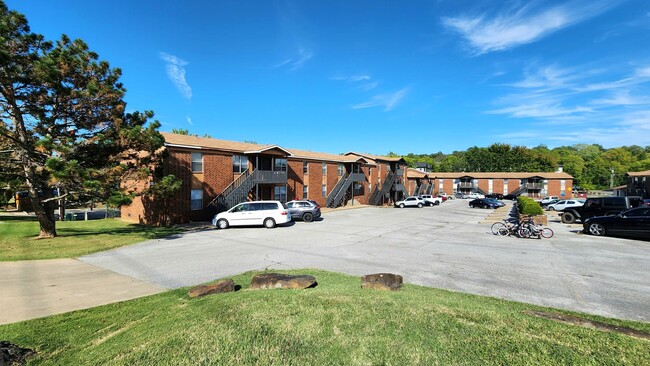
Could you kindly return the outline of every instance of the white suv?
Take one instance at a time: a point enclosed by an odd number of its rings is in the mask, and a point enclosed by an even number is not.
[[[395,206],[400,208],[409,207],[416,207],[420,208],[424,206],[424,201],[419,198],[415,196],[411,196],[404,199],[405,200],[395,202]]]
[[[430,195],[421,195],[417,197],[419,198],[425,202],[425,205],[438,205],[442,203],[442,199],[439,197],[434,196]]]
[[[225,229],[232,226],[262,225],[267,228],[272,228],[277,225],[287,223],[291,221],[291,214],[281,202],[277,201],[252,201],[238,204],[227,211],[216,214],[211,223],[221,229]]]

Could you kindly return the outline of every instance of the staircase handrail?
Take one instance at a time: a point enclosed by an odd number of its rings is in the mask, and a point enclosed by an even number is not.
[[[344,173],[339,180],[330,193],[327,198],[327,206],[330,208],[334,200],[345,183],[349,176],[348,173]]]

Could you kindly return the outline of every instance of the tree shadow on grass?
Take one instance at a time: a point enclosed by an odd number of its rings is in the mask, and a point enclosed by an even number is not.
[[[2,215],[0,212],[0,222],[4,221],[8,221],[17,222],[15,221],[24,222],[28,222],[37,221],[37,217],[27,216],[20,216]]]
[[[59,229],[59,237],[93,236],[99,235],[120,236],[140,236],[146,239],[154,239],[163,238],[171,236],[176,236],[184,231],[180,229],[171,227],[167,228],[163,227],[152,227],[134,224],[121,228],[107,228],[103,229],[99,228],[91,228],[87,229],[79,228],[63,228]]]

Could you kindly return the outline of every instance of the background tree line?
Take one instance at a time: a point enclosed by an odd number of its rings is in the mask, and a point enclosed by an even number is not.
[[[449,155],[441,152],[429,154],[416,154],[410,153],[403,157],[410,167],[415,167],[415,163],[420,162],[431,164],[433,172],[550,172],[557,170],[558,165],[562,165],[565,172],[573,176],[575,180],[574,185],[587,189],[598,189],[609,188],[613,170],[614,177],[613,182],[614,186],[623,185],[626,181],[626,172],[650,170],[650,146],[643,147],[635,145],[606,149],[597,144],[578,144],[550,149],[543,145],[532,148],[501,143],[497,143],[486,147],[472,147],[464,151],[455,151]],[[388,155],[397,155],[392,152]]]

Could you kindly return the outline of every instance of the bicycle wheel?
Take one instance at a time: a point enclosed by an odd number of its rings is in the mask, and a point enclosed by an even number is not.
[[[521,227],[518,231],[517,233],[519,237],[524,238],[530,238],[531,234],[531,229],[527,227]]]
[[[498,235],[501,236],[509,236],[511,232],[509,228],[504,225],[505,226],[500,227],[498,231]]]
[[[549,238],[553,237],[554,233],[553,230],[547,227],[545,227],[541,229],[541,236],[545,238]]]
[[[491,233],[492,231],[493,235],[500,235],[499,232],[499,231],[501,228],[505,228],[505,224],[502,222],[497,222],[491,225]]]

